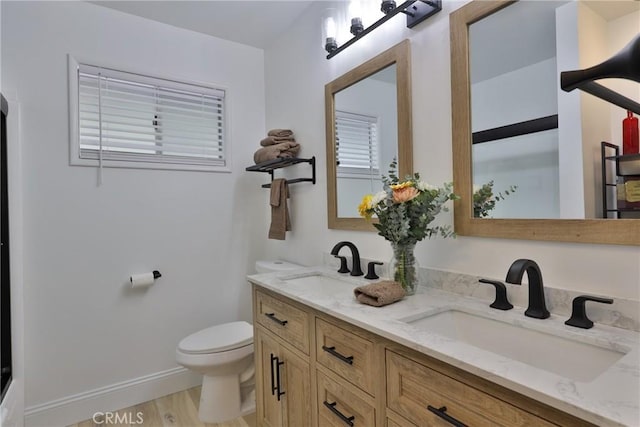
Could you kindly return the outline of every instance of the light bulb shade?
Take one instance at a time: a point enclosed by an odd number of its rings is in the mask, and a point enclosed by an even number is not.
[[[385,14],[387,14],[392,11],[396,8],[396,4],[394,0],[382,0],[381,5],[381,11]]]
[[[326,38],[324,47],[327,52],[330,53],[336,50],[337,50],[338,46],[336,41],[334,37],[330,37]]]
[[[337,34],[337,29],[336,18],[337,14],[335,9],[327,9],[323,15],[322,22],[322,45],[324,49],[330,52],[337,49],[337,44],[336,40]]]
[[[362,21],[360,17],[355,17],[351,19],[350,33],[356,36],[361,33],[364,29],[364,27]]]
[[[360,34],[364,29],[362,18],[362,6],[360,0],[351,0],[349,5],[348,12],[348,17],[351,23],[350,30],[351,34],[356,35]]]
[[[362,5],[360,0],[351,0],[349,4],[348,11],[348,17],[351,21],[355,18],[362,18]]]

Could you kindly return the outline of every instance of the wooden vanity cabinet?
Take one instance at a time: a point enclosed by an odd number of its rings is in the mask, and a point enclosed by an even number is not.
[[[310,314],[305,307],[288,302],[277,296],[260,291],[254,291],[254,349],[256,368],[256,400],[258,425],[268,427],[277,427],[286,426],[295,427],[312,425],[311,390],[312,385],[309,360]]]
[[[256,331],[255,340],[256,369],[257,373],[256,380],[257,418],[260,426],[275,427],[288,426],[295,427],[309,425],[311,418],[311,390],[310,373],[308,361],[298,355],[293,351],[289,350],[267,331],[259,327]]]
[[[261,291],[255,293],[255,306],[254,317],[255,321],[293,347],[308,355],[309,351],[310,314],[305,307],[286,302],[282,299]]]
[[[433,425],[440,417],[440,422],[447,417],[470,426],[487,427],[502,426],[506,427],[527,425],[545,427],[554,425],[538,417],[506,403],[484,392],[480,391],[413,360],[388,350],[386,354],[387,382],[387,406],[418,426]]]
[[[254,317],[256,368],[256,390],[258,426],[273,427],[287,426],[296,427],[414,427],[435,426],[450,427],[457,424],[445,418],[451,417],[464,425],[478,427],[487,426],[586,427],[592,424],[433,358],[383,338],[343,321],[254,285]]]
[[[361,427],[376,426],[376,415],[375,402],[373,398],[361,392],[356,388],[344,381],[339,377],[317,370],[317,380],[318,424],[321,427],[342,427],[346,426]]]
[[[376,375],[372,375],[376,370],[374,342],[351,331],[335,325],[317,317],[316,322],[316,357],[317,363],[335,373],[352,384],[370,395],[375,397]]]

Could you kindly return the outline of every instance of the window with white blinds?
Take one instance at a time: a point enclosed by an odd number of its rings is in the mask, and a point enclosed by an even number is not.
[[[148,76],[80,63],[73,71],[76,79],[77,91],[75,130],[77,134],[75,139],[76,149],[72,151],[83,165],[82,159],[104,162],[106,166],[125,166],[129,162],[153,164],[157,168],[165,168],[161,165],[175,165],[168,168],[209,169],[227,166],[225,131],[225,90]]]
[[[336,111],[336,121],[335,125],[336,143],[336,155],[338,172],[353,174],[365,174],[370,175],[372,172],[377,174],[379,170],[379,156],[378,141],[377,118],[370,116],[340,111]]]

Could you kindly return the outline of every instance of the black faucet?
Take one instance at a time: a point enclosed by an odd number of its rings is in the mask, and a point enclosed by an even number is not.
[[[342,247],[347,246],[351,250],[352,258],[352,267],[350,275],[355,276],[361,276],[364,274],[361,268],[361,262],[359,252],[357,248],[353,243],[346,241],[341,241],[335,245],[331,251],[331,255],[338,257],[339,252]]]
[[[527,259],[517,259],[510,267],[507,273],[505,281],[512,284],[516,284],[520,285],[525,271],[527,272],[529,287],[529,304],[524,316],[542,319],[548,318],[550,314],[546,307],[544,293],[543,283],[541,270],[535,261]]]

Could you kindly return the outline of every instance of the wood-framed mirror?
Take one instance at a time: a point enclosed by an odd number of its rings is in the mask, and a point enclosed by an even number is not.
[[[584,122],[601,117],[610,123],[609,137],[614,136],[617,129],[615,114],[626,114],[624,110],[578,90],[571,93],[561,91],[559,87],[560,76],[557,70],[565,70],[567,63],[558,50],[558,56],[553,58],[550,66],[552,87],[550,93],[556,109],[557,146],[563,149],[562,125],[568,123],[570,114],[563,114],[566,103],[573,102],[583,109],[586,103],[604,113],[583,118],[582,125],[574,126],[582,131],[577,140],[582,152],[570,152],[567,158],[584,167],[584,176],[579,176],[579,184],[593,194],[590,201],[584,196],[581,203],[582,216],[573,214],[566,216],[561,208],[556,215],[524,213],[494,217],[493,213],[481,218],[474,210],[474,188],[493,180],[493,175],[484,175],[485,182],[477,177],[485,158],[478,155],[476,136],[482,133],[483,127],[478,128],[478,122],[485,118],[492,119],[512,113],[496,113],[488,104],[495,101],[483,100],[481,84],[495,76],[477,66],[479,29],[484,25],[495,31],[497,25],[494,21],[497,17],[512,16],[511,27],[494,36],[493,45],[502,40],[510,41],[513,49],[519,49],[532,55],[518,38],[526,29],[528,20],[534,19],[532,12],[526,11],[528,18],[512,22],[516,6],[541,6],[552,2],[518,1],[496,1],[474,0],[450,14],[452,109],[452,143],[455,192],[462,197],[454,205],[455,231],[458,235],[569,242],[632,245],[640,245],[640,219],[599,218],[604,214],[598,211],[598,197],[605,198],[601,190],[604,184],[597,173],[603,162],[600,152],[594,148],[603,140],[586,131]],[[495,194],[509,188],[508,184],[516,184],[516,191],[505,198],[524,203],[534,195],[526,192],[526,184],[502,181],[502,187],[493,189]],[[580,4],[583,0],[555,2],[572,10],[573,16],[581,16],[578,8],[587,7],[590,17],[594,2]],[[488,55],[480,58],[485,63],[508,63],[512,56],[502,51],[499,60]],[[552,11],[553,25],[562,25],[566,12]],[[532,104],[531,99],[520,95],[510,109],[518,109],[520,104]],[[629,81],[611,84],[631,85],[632,97],[640,93],[638,83]],[[515,170],[516,175],[523,170],[515,166],[511,158],[498,164],[498,168],[507,166]],[[536,134],[525,143],[528,148],[542,139],[540,134]],[[555,29],[553,43],[561,44],[562,31]],[[590,57],[590,64],[568,69],[580,69],[602,62],[605,58],[595,60]],[[556,173],[560,182],[568,176],[568,172],[561,168]],[[512,65],[509,76],[522,69],[523,65]],[[493,82],[493,87],[509,87],[505,79],[498,83]],[[560,205],[566,201],[561,188],[557,197]],[[584,150],[586,138],[594,140],[588,150]],[[513,85],[518,89],[532,83],[527,81]],[[564,189],[573,192],[578,190],[570,185]],[[548,187],[539,185],[538,191],[545,192]],[[604,20],[602,26],[606,29],[609,24]],[[590,208],[596,214],[585,214]],[[530,161],[536,153],[527,155]],[[541,60],[536,66],[545,67]],[[483,72],[489,76],[478,77]],[[499,93],[492,96],[499,100]],[[505,151],[493,151],[504,155]],[[633,14],[631,21],[637,23]],[[562,156],[559,162],[562,167]]]
[[[360,217],[357,208],[364,195],[382,191],[381,174],[386,175],[393,157],[397,159],[399,176],[403,177],[413,172],[412,139],[412,111],[410,57],[410,40],[406,40],[385,51],[325,85],[325,99],[328,229],[376,231],[372,224],[375,219],[368,221]]]

